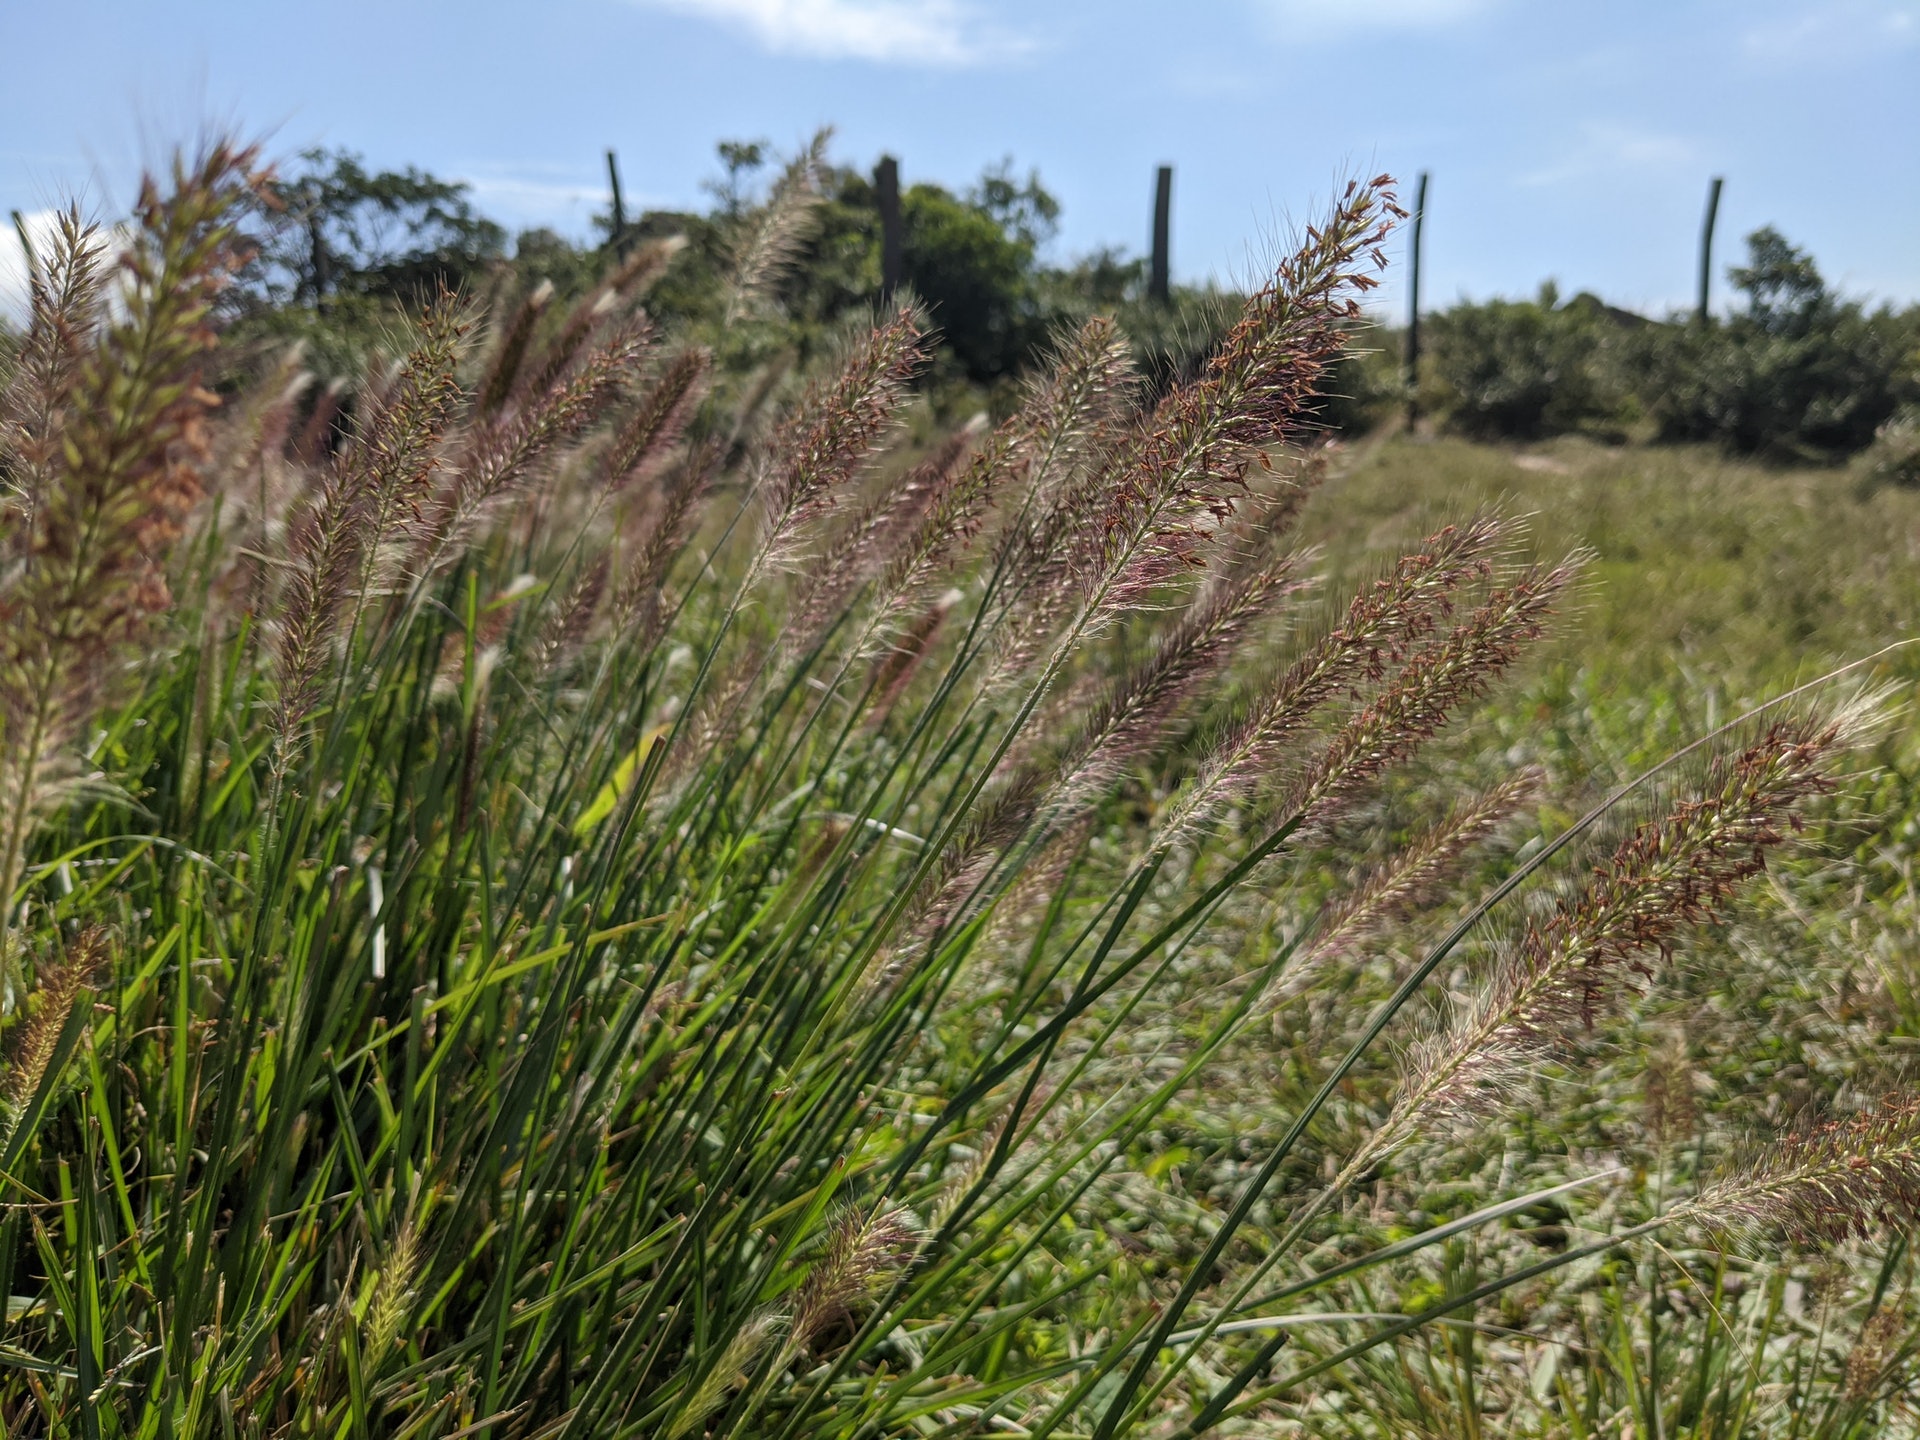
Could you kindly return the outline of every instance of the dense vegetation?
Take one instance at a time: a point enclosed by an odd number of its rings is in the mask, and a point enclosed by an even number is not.
[[[1351,186],[1196,362],[1162,363],[1104,316],[1064,310],[1023,383],[934,332],[934,289],[871,318],[856,182],[806,156],[761,198],[730,188],[704,236],[643,225],[599,255],[521,240],[516,261],[431,177],[379,177],[408,238],[394,250],[281,251],[292,288],[271,304],[259,226],[305,192],[223,148],[146,191],[121,260],[76,218],[38,261],[30,326],[9,344],[0,434],[0,935],[6,980],[0,1417],[10,1433],[75,1435],[764,1436],[1248,1434],[1854,1435],[1909,1433],[1920,1117],[1898,1082],[1919,1023],[1910,874],[1920,808],[1894,706],[1915,583],[1912,494],[1823,474],[1780,478],[1690,449],[1496,451],[1405,436],[1330,447],[1316,423],[1397,212],[1387,181]],[[926,234],[1029,247],[1042,192],[1002,177],[970,198],[922,196]],[[1545,505],[1531,532],[1493,506],[1532,481]],[[991,398],[997,421],[949,423],[957,395]]]
[[[1744,300],[1731,316],[1650,321],[1582,294],[1563,304],[1551,284],[1534,301],[1463,303],[1435,316],[1430,402],[1454,428],[1470,435],[1522,438],[1582,431],[1671,441],[1710,440],[1738,453],[1805,458],[1841,458],[1883,439],[1885,449],[1907,455],[1912,441],[1901,442],[1920,410],[1920,308],[1872,310],[1838,295],[1824,282],[1813,259],[1768,226],[1748,237],[1748,260],[1728,273]],[[1905,478],[1908,464],[1889,453],[1889,477]]]
[[[522,231],[509,246],[502,228],[474,211],[463,186],[415,171],[371,171],[354,155],[311,151],[272,186],[252,223],[259,250],[228,303],[247,313],[239,334],[305,338],[318,368],[346,374],[388,338],[392,324],[428,304],[439,286],[524,293],[545,280],[563,303],[588,292],[633,246],[671,238],[687,248],[650,294],[650,313],[680,330],[701,329],[741,366],[784,352],[803,364],[820,356],[845,324],[873,312],[882,283],[880,222],[871,176],[827,160],[824,135],[807,152],[782,164],[763,142],[724,142],[719,149],[724,174],[708,186],[713,204],[706,212],[653,211],[625,219],[617,237],[610,214],[599,217],[600,235],[584,243],[544,229]],[[1105,251],[1061,267],[1042,258],[1057,223],[1059,204],[1033,173],[1020,179],[1003,163],[961,194],[923,181],[901,191],[904,284],[938,332],[927,367],[914,382],[958,413],[983,401],[1003,410],[1017,400],[1015,381],[1043,357],[1058,330],[1100,313],[1122,316],[1141,364],[1159,384],[1185,377],[1223,333],[1238,298],[1177,286],[1167,306],[1145,304],[1145,262]],[[737,254],[763,203],[802,186],[817,203],[784,211],[795,232],[781,237],[783,263],[765,279],[772,304],[743,328],[727,310]]]

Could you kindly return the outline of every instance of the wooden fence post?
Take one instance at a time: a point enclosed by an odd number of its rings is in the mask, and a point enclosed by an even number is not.
[[[1711,283],[1711,257],[1717,212],[1723,185],[1723,177],[1716,176],[1711,180],[1702,229],[1699,265],[1696,319],[1702,326],[1708,321]]]
[[[626,222],[622,193],[615,151],[611,147],[605,152],[611,189],[612,208],[609,245],[617,254],[624,249]]]
[[[1162,165],[1157,169],[1148,296],[1154,303],[1167,304],[1170,298],[1170,217],[1173,168],[1169,165]]]
[[[903,246],[903,228],[897,158],[884,154],[878,162],[875,175],[876,199],[881,228],[881,301],[883,306],[891,305],[895,294],[904,279]]]
[[[1423,170],[1419,175],[1412,217],[1411,241],[1409,313],[1405,357],[1405,384],[1407,395],[1407,423],[1410,429],[1417,419],[1420,346],[1420,292],[1423,222],[1429,175]]]

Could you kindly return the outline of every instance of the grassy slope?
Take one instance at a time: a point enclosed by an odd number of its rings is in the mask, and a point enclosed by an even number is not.
[[[1399,435],[1360,446],[1308,509],[1303,538],[1325,547],[1328,572],[1355,577],[1386,564],[1405,542],[1482,507],[1532,515],[1538,548],[1549,554],[1584,545],[1596,552],[1583,610],[1565,623],[1520,684],[1499,693],[1458,742],[1467,753],[1543,740],[1559,793],[1585,776],[1621,778],[1753,702],[1913,635],[1920,616],[1920,492],[1862,487],[1849,470],[1761,466],[1701,448],[1607,447],[1574,438],[1516,447]],[[1562,1156],[1585,1155],[1573,1172],[1630,1159],[1637,1170],[1621,1201],[1637,1208],[1657,1193],[1659,1171],[1637,1139],[1651,1070],[1676,1064],[1700,1103],[1699,1125],[1724,1148],[1850,1094],[1850,1104],[1886,1088],[1915,1032],[1912,892],[1902,878],[1914,840],[1913,726],[1896,725],[1867,823],[1860,822],[1859,871],[1796,873],[1722,942],[1709,944],[1596,1039],[1594,1070],[1543,1078],[1541,1093],[1505,1133],[1409,1165],[1399,1182],[1419,1195],[1420,1176],[1454,1181],[1463,1207],[1484,1201],[1476,1165],[1499,1166],[1543,1184],[1561,1177]],[[1388,1433],[1576,1434],[1620,1424],[1620,1434],[1696,1433],[1683,1385],[1657,1405],[1631,1376],[1650,1345],[1646,1257],[1588,1268],[1557,1296],[1544,1291],[1480,1315],[1543,1337],[1577,1331],[1592,1351],[1494,1341],[1476,1355],[1461,1334],[1430,1336],[1397,1364],[1360,1366],[1342,1402]],[[1760,1295],[1828,1272],[1790,1256],[1780,1265],[1735,1260],[1728,1296],[1742,1279],[1757,1287],[1750,1302],[1719,1301],[1771,1382],[1811,1340],[1844,1359],[1861,1296],[1837,1291],[1833,1314],[1811,1307],[1768,1328]],[[1685,1305],[1661,1329],[1682,1371],[1711,1362],[1702,1318]],[[1877,667],[1882,680],[1920,680],[1920,646]],[[1800,1403],[1777,1399],[1752,1433],[1784,1433]],[[1447,1264],[1490,1264],[1499,1247],[1489,1236]],[[1827,891],[1841,872],[1865,882],[1850,898]],[[1424,1281],[1448,1289],[1465,1282],[1449,1268]],[[1717,1283],[1694,1256],[1691,1283]],[[1871,1283],[1878,1252],[1869,1247],[1862,1283]]]
[[[1883,488],[1869,492],[1847,470],[1769,468],[1698,447],[1607,447],[1572,438],[1536,446],[1512,447],[1398,437],[1357,449],[1350,472],[1333,480],[1308,513],[1308,537],[1325,545],[1336,572],[1398,553],[1402,543],[1482,505],[1533,515],[1539,544],[1547,553],[1584,543],[1597,553],[1585,614],[1564,628],[1551,658],[1584,669],[1603,690],[1723,692],[1732,699],[1752,699],[1913,634],[1920,617],[1920,492]]]

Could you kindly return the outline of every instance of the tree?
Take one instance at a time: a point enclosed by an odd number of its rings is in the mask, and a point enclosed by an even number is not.
[[[257,284],[269,301],[325,307],[338,296],[361,296],[413,304],[443,286],[458,288],[505,251],[505,230],[473,209],[466,184],[446,181],[418,169],[369,171],[357,154],[316,149],[302,153],[303,168],[273,186],[280,213],[272,217],[262,248]]]
[[[1776,228],[1765,226],[1747,236],[1748,265],[1730,267],[1727,275],[1736,288],[1748,295],[1748,318],[1769,334],[1804,334],[1820,312],[1831,307],[1832,299],[1812,257],[1788,241]]]
[[[1729,268],[1729,280],[1747,296],[1747,309],[1712,327],[1660,327],[1643,372],[1649,378],[1648,407],[1665,439],[1715,439],[1738,451],[1823,456],[1851,453],[1867,446],[1910,389],[1911,317],[1883,309],[1873,312],[1830,291],[1811,256],[1768,225],[1747,236],[1747,264]]]

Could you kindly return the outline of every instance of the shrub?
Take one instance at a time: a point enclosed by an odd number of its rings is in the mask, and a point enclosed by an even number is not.
[[[1549,283],[1535,301],[1463,303],[1431,317],[1431,375],[1435,392],[1431,402],[1449,426],[1473,436],[1531,438],[1583,429],[1619,419],[1623,397],[1616,378],[1614,355],[1621,332],[1640,322],[1584,293],[1563,305]]]
[[[1842,300],[1827,287],[1812,259],[1769,227],[1748,236],[1749,263],[1728,273],[1747,298],[1746,309],[1723,321],[1670,323],[1650,332],[1641,358],[1646,370],[1645,403],[1662,439],[1718,441],[1735,451],[1843,455],[1863,449],[1892,414],[1911,378],[1906,372],[1913,355],[1913,318],[1885,310],[1869,313],[1859,303]]]

